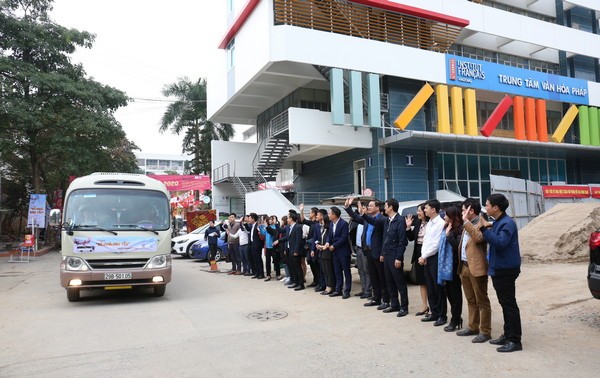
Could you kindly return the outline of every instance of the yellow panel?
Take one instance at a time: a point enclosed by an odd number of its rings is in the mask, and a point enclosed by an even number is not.
[[[449,103],[448,96],[448,88],[446,85],[438,84],[435,89],[436,93],[437,111],[438,121],[437,128],[437,132],[442,133],[450,133]]]
[[[452,130],[454,134],[464,135],[465,131],[463,111],[462,89],[459,87],[452,87],[450,90],[451,99],[452,119]]]
[[[473,89],[464,89],[463,93],[464,99],[465,112],[466,128],[466,134],[472,136],[478,136],[478,129],[476,107],[476,91]]]
[[[575,104],[570,107],[561,121],[553,135],[550,138],[552,142],[561,143],[563,140],[566,133],[571,126],[577,115],[579,111]]]
[[[430,84],[426,83],[406,107],[403,111],[397,118],[394,122],[394,125],[402,130],[404,130],[416,115],[426,102],[430,98],[434,91]]]

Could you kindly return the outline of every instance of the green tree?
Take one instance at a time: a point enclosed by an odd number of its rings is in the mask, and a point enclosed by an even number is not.
[[[28,161],[27,168],[19,172],[28,178],[30,190],[39,193],[44,191],[49,192],[66,184],[69,175],[83,175],[99,170],[114,170],[132,172],[137,169],[134,152],[137,147],[127,139],[121,126],[114,117],[115,110],[127,104],[128,98],[123,92],[88,78],[82,66],[71,62],[70,55],[78,48],[91,48],[95,36],[87,32],[66,28],[52,22],[47,15],[52,8],[52,0],[0,0],[0,151],[4,161],[12,161],[12,167],[23,166],[16,161]],[[5,164],[0,169],[11,171]]]
[[[187,166],[192,174],[199,174],[211,171],[211,148],[210,144],[212,140],[228,140],[233,137],[234,133],[232,125],[228,124],[213,123],[207,119],[206,101],[207,97],[205,79],[200,79],[194,83],[185,77],[176,82],[165,86],[162,92],[165,97],[176,97],[176,101],[169,105],[162,118],[159,130],[162,133],[169,129],[175,134],[185,133],[182,145],[183,152],[194,156]]]

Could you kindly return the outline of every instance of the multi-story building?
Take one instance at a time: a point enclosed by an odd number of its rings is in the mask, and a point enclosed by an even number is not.
[[[175,172],[181,175],[185,173],[185,162],[191,159],[191,157],[185,155],[165,154],[161,154],[137,152],[136,153],[137,164],[142,173],[147,174],[166,174],[170,172]]]
[[[281,168],[294,169],[294,191],[301,193],[360,193],[367,187],[380,199],[395,197],[399,201],[433,198],[437,189],[448,189],[465,196],[484,200],[491,192],[490,175],[518,177],[542,184],[556,182],[599,183],[600,133],[600,39],[599,30],[600,2],[595,0],[469,0],[394,1],[376,0],[228,0],[227,33],[219,46],[221,67],[208,78],[208,111],[211,121],[255,125],[258,144],[213,142],[213,195],[234,198],[254,189],[253,180],[272,179]]]

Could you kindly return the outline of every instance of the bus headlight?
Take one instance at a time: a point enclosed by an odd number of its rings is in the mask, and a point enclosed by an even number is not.
[[[84,260],[78,257],[70,256],[64,256],[61,264],[61,268],[68,271],[86,271],[90,270],[90,268]]]
[[[150,269],[156,269],[165,268],[171,266],[171,256],[169,255],[159,255],[155,256],[147,263],[145,268]]]

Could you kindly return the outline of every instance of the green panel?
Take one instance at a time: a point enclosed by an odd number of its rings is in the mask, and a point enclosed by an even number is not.
[[[590,133],[589,116],[588,106],[580,106],[579,109],[578,122],[579,120],[580,145],[590,145],[591,143]]]
[[[342,125],[345,123],[344,106],[344,92],[343,71],[338,68],[332,68],[330,72],[330,83],[331,105],[332,123],[336,125]]]
[[[354,71],[350,71],[349,80],[349,87],[350,109],[351,121],[352,125],[359,126],[364,124],[363,113],[362,81],[362,77],[360,72]]]
[[[377,127],[381,127],[381,101],[379,76],[375,74],[369,73],[367,76],[367,90],[368,118],[368,122],[370,126]]]
[[[598,108],[589,107],[589,112],[590,135],[590,144],[594,146],[600,146],[600,130]]]

